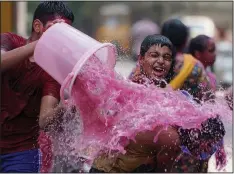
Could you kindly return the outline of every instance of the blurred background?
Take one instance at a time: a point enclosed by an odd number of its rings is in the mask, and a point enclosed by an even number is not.
[[[217,52],[216,64],[210,69],[216,73],[219,84],[226,87],[232,84],[232,32],[233,20],[232,16],[233,10],[233,2],[148,2],[116,2],[112,1],[108,2],[92,2],[88,1],[80,2],[71,1],[69,2],[64,2],[72,9],[75,16],[75,21],[73,26],[88,35],[102,42],[112,42],[117,46],[119,53],[119,57],[116,68],[122,75],[127,76],[135,65],[136,61],[133,54],[137,54],[142,37],[149,34],[150,32],[159,33],[161,24],[166,20],[170,18],[180,18],[190,29],[190,38],[194,37],[200,34],[205,34],[212,37],[216,40]],[[25,37],[30,35],[33,16],[34,11],[39,2],[19,2],[1,1],[1,32],[14,32]]]

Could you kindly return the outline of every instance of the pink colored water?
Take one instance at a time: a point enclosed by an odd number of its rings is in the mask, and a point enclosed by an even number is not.
[[[124,79],[113,70],[102,64],[96,59],[90,58],[77,77],[72,92],[72,97],[69,101],[76,106],[78,110],[77,114],[72,116],[68,114],[65,114],[68,121],[64,122],[63,133],[57,134],[57,141],[59,147],[56,153],[61,153],[68,156],[77,156],[86,158],[92,160],[97,156],[100,150],[116,151],[124,152],[124,147],[127,143],[129,139],[133,139],[138,132],[149,130],[153,130],[156,126],[161,125],[167,126],[176,124],[185,128],[199,128],[201,123],[208,118],[220,115],[222,119],[232,119],[232,113],[223,100],[215,100],[214,103],[206,102],[202,106],[194,103],[179,91],[174,91],[170,88],[163,89],[152,86],[143,86]],[[66,138],[70,140],[65,141]]]
[[[38,139],[38,142],[40,146],[40,148],[42,155],[41,164],[42,162],[40,172],[42,173],[46,173],[50,172],[50,170],[52,166],[52,159],[53,157],[52,152],[52,148],[51,150],[52,146],[51,141],[48,135],[47,136],[45,132],[40,132],[40,135]]]

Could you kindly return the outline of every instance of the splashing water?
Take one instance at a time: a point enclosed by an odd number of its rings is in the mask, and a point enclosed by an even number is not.
[[[223,99],[218,99],[211,103],[206,101],[202,106],[191,102],[181,92],[172,90],[171,88],[161,89],[154,86],[145,86],[137,84],[123,78],[113,70],[102,64],[98,59],[90,58],[88,62],[84,65],[73,86],[72,97],[70,100],[70,105],[75,105],[78,111],[75,115],[71,116],[69,109],[65,115],[68,121],[63,121],[62,125],[63,131],[52,136],[58,147],[54,150],[54,154],[61,154],[67,156],[75,156],[87,159],[91,161],[97,156],[100,151],[118,151],[124,153],[124,148],[130,138],[134,140],[135,135],[139,132],[148,130],[152,130],[157,126],[162,125],[166,126],[171,125],[177,125],[186,128],[200,128],[202,122],[209,118],[218,115],[223,119],[231,121],[232,117],[232,113],[225,103]]]

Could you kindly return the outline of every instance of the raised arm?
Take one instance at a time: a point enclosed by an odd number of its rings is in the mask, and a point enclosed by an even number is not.
[[[1,50],[1,73],[5,72],[6,71],[23,61],[30,58],[33,54],[35,48],[36,42],[33,42],[29,44],[15,49],[10,51]]]
[[[62,108],[61,105],[57,105],[59,104],[60,96],[59,91],[60,93],[60,84],[57,82],[50,76],[45,72],[41,77],[43,82],[43,88],[42,95],[40,112],[39,119],[39,125],[41,129],[43,129],[56,118],[57,114],[61,111]]]
[[[47,95],[42,98],[41,105],[39,120],[39,125],[41,129],[46,129],[47,126],[53,122],[57,118],[59,118],[59,114],[63,114],[63,108],[59,105],[58,104],[59,101],[55,97]]]
[[[37,41],[26,45],[26,40],[23,38],[17,35],[10,33],[5,33],[1,34],[1,73],[2,73],[6,71],[23,61],[33,56],[33,54]]]

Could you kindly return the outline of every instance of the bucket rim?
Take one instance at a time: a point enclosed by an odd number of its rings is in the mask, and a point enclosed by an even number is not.
[[[68,87],[68,93],[69,97],[71,96],[72,88],[76,78],[81,69],[84,65],[89,59],[94,54],[98,51],[103,48],[108,47],[111,49],[113,49],[113,53],[116,55],[117,54],[117,50],[115,46],[113,44],[109,43],[104,43],[97,45],[85,53],[77,62],[73,68],[71,73],[68,74],[68,75],[62,83],[60,90],[60,95],[62,103],[66,103],[63,96],[64,96],[64,90],[67,89],[67,85]],[[114,68],[116,63],[116,59],[114,59],[109,62],[109,66],[112,68]],[[108,58],[107,61],[108,63]]]

